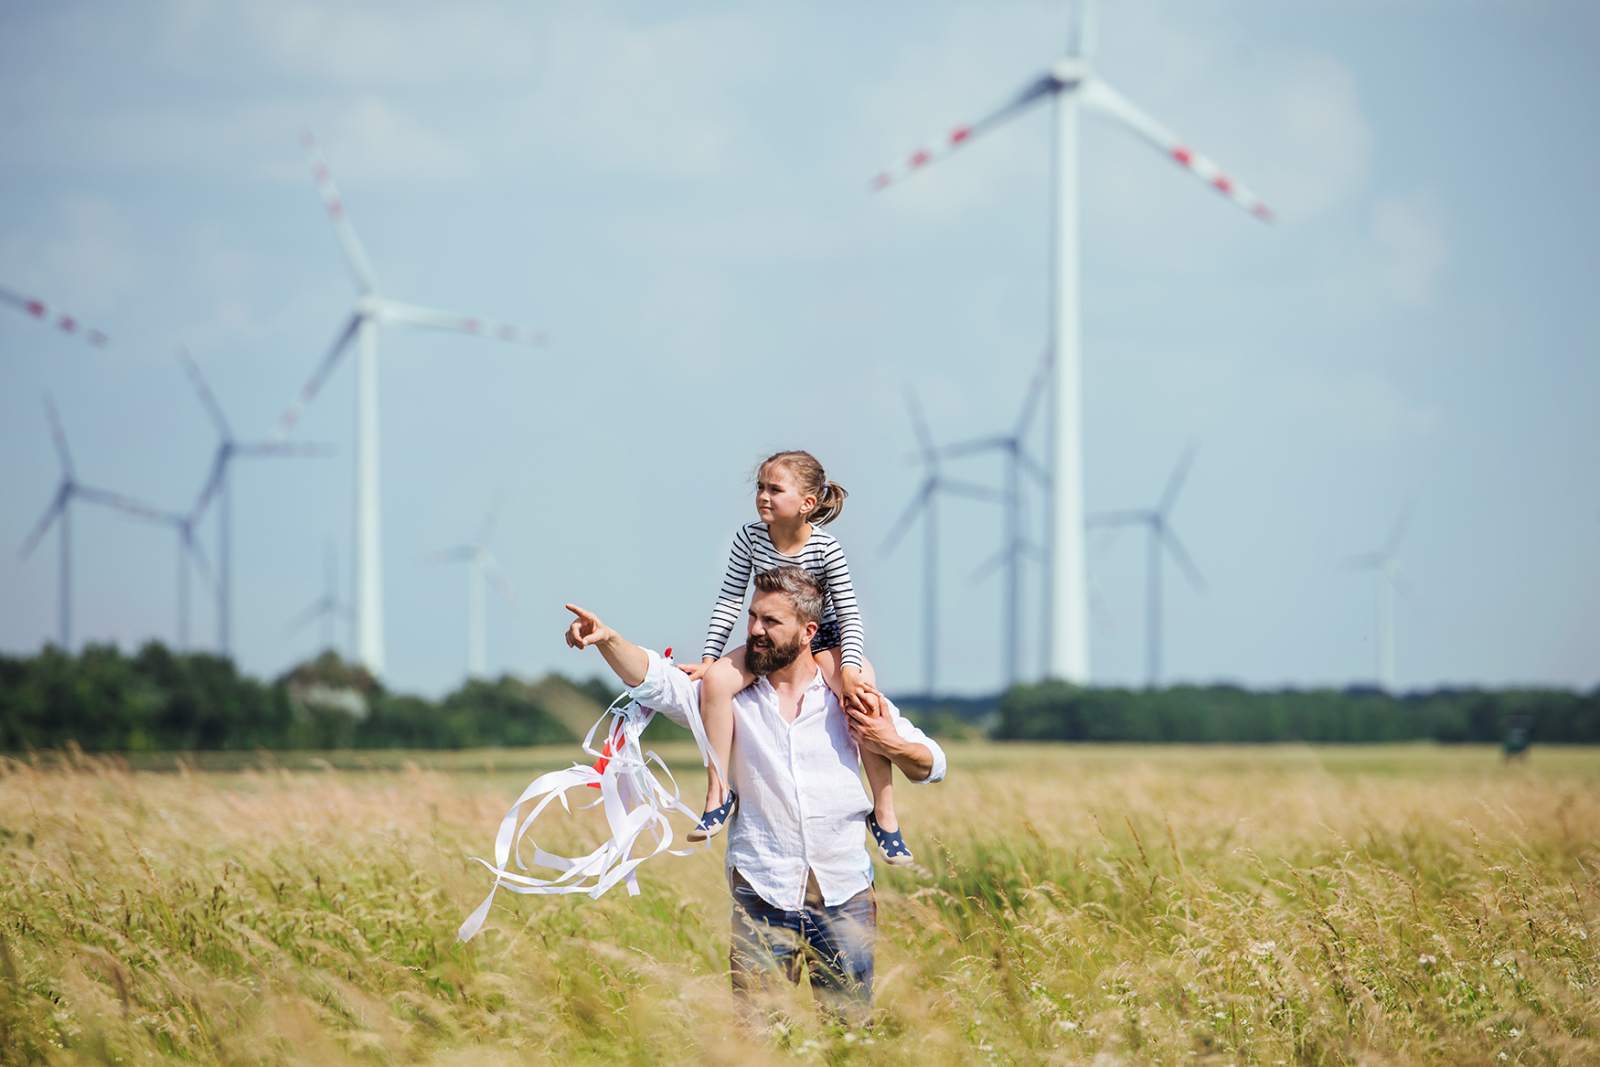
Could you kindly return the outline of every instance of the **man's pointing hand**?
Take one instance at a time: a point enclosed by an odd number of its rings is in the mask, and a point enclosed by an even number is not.
[[[642,649],[628,641],[601,621],[595,614],[568,602],[565,607],[577,617],[566,632],[566,642],[572,648],[581,650],[595,645],[621,681],[630,688],[642,685],[649,669],[649,655]]]
[[[576,615],[577,619],[570,625],[566,633],[566,641],[569,646],[580,650],[604,641],[608,638],[614,636],[614,632],[593,613],[568,602],[565,607]]]

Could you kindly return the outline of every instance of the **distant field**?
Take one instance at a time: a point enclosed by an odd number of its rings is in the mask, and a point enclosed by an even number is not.
[[[725,986],[728,902],[718,857],[659,858],[643,868],[641,898],[615,893],[598,902],[500,896],[486,932],[469,947],[452,946],[455,927],[487,890],[487,873],[466,857],[488,856],[503,809],[533,774],[572,762],[577,747],[462,752],[143,755],[136,770],[119,760],[50,757],[0,768],[0,1063],[791,1063],[1568,1063],[1600,1061],[1600,748],[1535,748],[1526,764],[1505,765],[1489,747],[1182,747],[970,744],[952,745],[949,782],[898,792],[917,867],[880,870],[879,1019],[866,1033],[831,1027],[796,997],[785,1030],[758,1035],[744,1028]],[[556,812],[537,826],[539,844],[570,855],[598,839],[596,814]],[[700,770],[690,748],[661,749],[698,800]]]

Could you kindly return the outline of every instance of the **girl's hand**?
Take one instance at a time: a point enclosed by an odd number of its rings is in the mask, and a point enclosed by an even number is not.
[[[840,668],[839,678],[840,698],[842,704],[865,708],[863,698],[872,688],[862,679],[862,670],[852,665],[846,665]]]
[[[678,664],[679,669],[688,675],[691,681],[697,681],[705,674],[711,664],[717,661],[710,657],[704,657],[701,663],[695,664]]]

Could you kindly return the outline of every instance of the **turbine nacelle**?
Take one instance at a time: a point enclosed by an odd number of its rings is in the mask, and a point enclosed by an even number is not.
[[[1087,61],[1079,57],[1069,56],[1059,60],[1050,68],[1049,77],[1058,90],[1070,90],[1076,88],[1091,78],[1091,70]]]

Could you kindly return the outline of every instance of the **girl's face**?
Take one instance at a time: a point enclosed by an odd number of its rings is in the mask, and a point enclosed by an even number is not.
[[[785,467],[779,464],[771,464],[761,470],[757,482],[756,505],[760,520],[770,526],[775,523],[784,524],[801,521],[817,506],[814,495],[803,495],[793,474]]]

